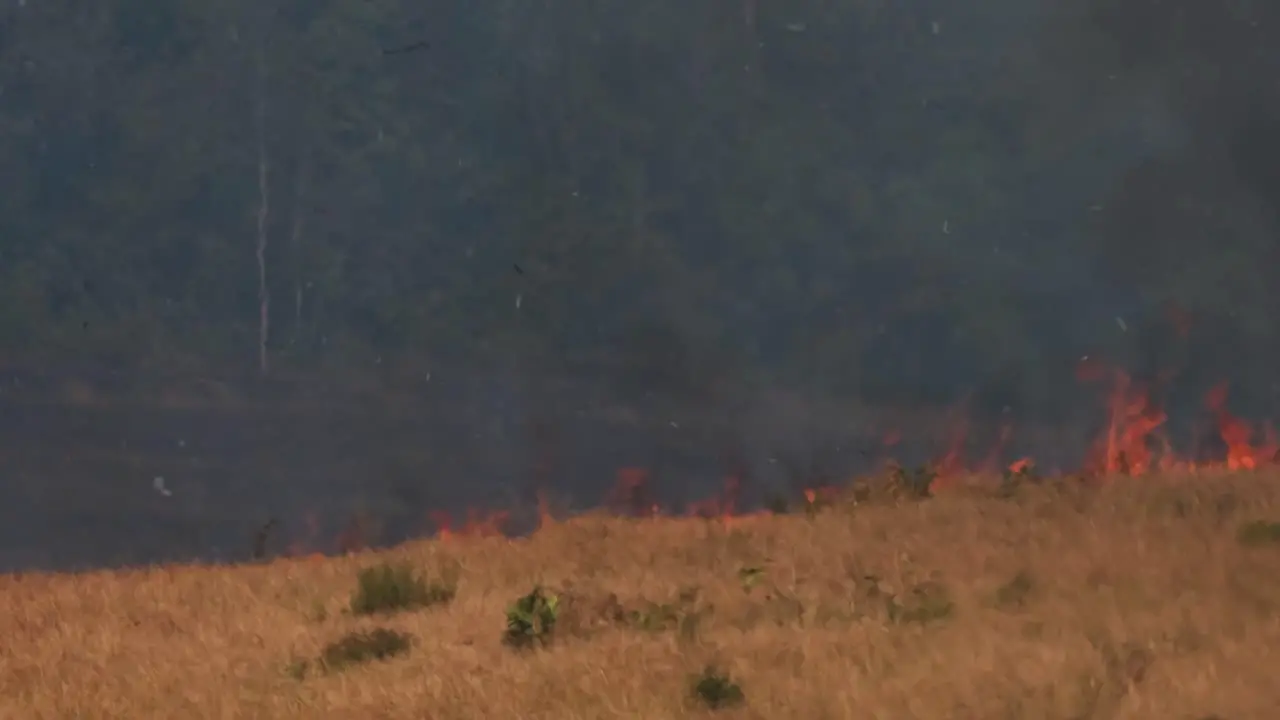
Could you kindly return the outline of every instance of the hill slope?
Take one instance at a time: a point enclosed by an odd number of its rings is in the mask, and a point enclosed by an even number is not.
[[[617,717],[858,718],[1270,718],[1280,703],[1280,524],[1280,476],[1253,474],[1123,479],[1101,488],[1057,484],[1004,494],[960,488],[923,501],[839,503],[816,512],[717,520],[584,517],[553,524],[526,540],[450,538],[416,542],[387,552],[236,567],[169,567],[72,575],[32,574],[0,578],[0,718],[541,718],[559,720]],[[428,586],[419,607],[364,616],[351,612],[358,571],[384,563],[411,568]],[[508,609],[540,584],[559,600],[554,628],[523,650],[504,640]],[[392,656],[358,663],[361,639]],[[713,712],[707,702],[718,698],[728,707]]]

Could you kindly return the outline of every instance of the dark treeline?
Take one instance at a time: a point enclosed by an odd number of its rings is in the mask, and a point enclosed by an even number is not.
[[[948,416],[929,422],[915,409],[957,405],[974,419],[973,448],[985,454],[1012,418],[1017,448],[1049,466],[1072,467],[1102,418],[1094,389],[1082,394],[1071,372],[1081,356],[1105,359],[1148,378],[1177,373],[1170,424],[1191,439],[1203,389],[1222,379],[1236,382],[1231,401],[1244,416],[1270,415],[1276,390],[1280,173],[1280,6],[1270,0],[985,0],[721,0],[488,0],[23,0],[0,8],[0,569],[243,555],[252,531],[273,516],[296,538],[314,510],[332,537],[356,508],[387,521],[387,540],[421,530],[425,509],[501,505],[528,509],[539,487],[587,504],[604,496],[618,466],[650,468],[657,498],[677,504],[709,494],[731,472],[755,493],[831,480],[881,456],[880,431],[902,430],[904,462],[945,447]]]
[[[1260,2],[881,2],[877,0],[442,2],[290,0],[193,2],[30,0],[0,10],[0,335],[7,365],[222,376],[374,376],[405,382],[442,363],[501,368],[529,375],[591,373],[616,384],[699,398],[747,383],[786,385],[880,402],[950,402],[972,392],[989,404],[1051,407],[1071,395],[1070,366],[1082,353],[1104,354],[1143,372],[1169,366],[1269,387],[1274,365],[1280,130],[1274,5]],[[1192,318],[1190,343],[1165,330],[1171,310]]]

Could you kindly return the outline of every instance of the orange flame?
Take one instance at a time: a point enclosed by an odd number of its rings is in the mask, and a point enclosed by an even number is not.
[[[1118,370],[1113,372],[1114,386],[1108,405],[1108,421],[1106,433],[1096,444],[1085,465],[1086,470],[1102,475],[1122,474],[1129,475],[1142,475],[1151,468],[1153,453],[1149,445],[1150,436],[1166,422],[1168,416],[1151,402],[1144,388],[1136,386],[1127,374]],[[1084,376],[1091,380],[1098,376],[1090,373]]]
[[[461,527],[454,529],[451,516],[447,513],[433,510],[429,515],[436,527],[436,536],[443,540],[466,538],[478,538],[501,537],[505,535],[505,529],[511,514],[506,511],[496,511],[482,512],[470,507],[467,512],[467,518]]]
[[[1206,394],[1205,403],[1207,408],[1214,416],[1220,436],[1227,447],[1226,467],[1231,470],[1253,470],[1261,465],[1274,462],[1280,446],[1277,445],[1273,429],[1267,426],[1264,431],[1265,438],[1260,445],[1253,445],[1254,430],[1247,422],[1231,415],[1226,408],[1228,384],[1222,383],[1213,388]]]
[[[1139,476],[1157,469],[1195,470],[1205,464],[1178,458],[1163,430],[1168,416],[1153,400],[1147,389],[1124,372],[1085,356],[1076,366],[1076,377],[1086,384],[1111,379],[1107,397],[1105,429],[1087,451],[1082,469],[1096,476],[1122,475]],[[1212,387],[1203,401],[1226,448],[1225,460],[1217,464],[1232,470],[1253,470],[1280,461],[1280,443],[1269,425],[1258,429],[1227,411],[1227,384]],[[657,517],[661,510],[651,496],[648,469],[630,465],[617,470],[616,485],[608,501],[614,512],[632,517]],[[429,512],[437,537],[443,540],[504,536],[510,516],[509,512],[482,512],[469,508],[465,521],[458,527],[447,513]],[[721,489],[711,497],[687,504],[686,515],[733,522],[748,516],[741,514],[742,468],[725,475]],[[962,413],[953,426],[945,451],[932,462],[933,490],[946,489],[969,471],[964,456],[969,425]],[[1000,426],[996,441],[979,467],[988,471],[998,469],[1014,429],[1007,421]],[[353,520],[338,538],[337,548],[344,553],[367,547],[366,526]],[[313,546],[320,526],[314,513],[306,517],[307,537],[291,543],[288,553],[297,557]],[[810,509],[837,499],[838,487],[807,487],[802,492]],[[557,523],[543,491],[537,493],[538,529],[550,528]],[[1004,465],[1009,473],[1023,474],[1036,468],[1035,459],[1026,455]],[[886,449],[901,443],[902,432],[892,430],[881,435]],[[1179,334],[1185,334],[1190,321],[1173,311],[1178,322]],[[550,470],[540,466],[539,478]]]

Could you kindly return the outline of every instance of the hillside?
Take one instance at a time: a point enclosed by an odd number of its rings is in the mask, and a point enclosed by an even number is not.
[[[337,718],[669,718],[717,715],[732,718],[1225,718],[1268,718],[1280,704],[1280,620],[1280,478],[1270,472],[1214,473],[1002,486],[975,479],[929,498],[845,499],[787,514],[714,519],[582,517],[551,523],[527,539],[449,537],[415,542],[390,551],[331,558],[295,558],[239,567],[167,567],[74,575],[30,574],[0,578],[0,717]],[[553,628],[539,634],[538,607],[527,607],[525,635],[504,636],[513,604],[539,586],[558,601]],[[361,661],[361,640],[390,657]],[[397,568],[407,568],[422,580],[416,591]],[[404,609],[360,614],[382,604]]]

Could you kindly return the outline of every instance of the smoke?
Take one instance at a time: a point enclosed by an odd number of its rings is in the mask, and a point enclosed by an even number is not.
[[[1144,1],[1092,0],[1060,13],[1046,24],[1052,40],[1045,60],[1063,81],[1059,93],[1076,108],[1063,119],[1097,131],[1097,118],[1105,119],[1100,135],[1114,143],[1103,146],[1124,163],[1116,171],[1102,214],[1098,239],[1104,270],[1152,289],[1177,283],[1176,273],[1189,270],[1205,258],[1228,257],[1239,266],[1274,256],[1277,215],[1280,205],[1280,87],[1273,81],[1280,68],[1280,51],[1272,39],[1280,14],[1274,5],[1250,2],[1200,3],[1189,0]],[[1230,288],[1218,287],[1218,297],[1229,298]],[[1223,264],[1213,263],[1204,272]]]
[[[495,62],[475,62],[474,46],[526,72],[528,98],[513,99],[540,133],[580,111],[572,141],[535,143],[491,112],[483,157],[502,175],[506,155],[536,154],[537,184],[510,183],[510,198],[576,221],[624,190],[637,208],[672,203],[624,219],[634,247],[589,237],[565,252],[542,255],[514,240],[476,242],[474,285],[502,273],[500,299],[469,287],[480,332],[525,339],[554,325],[563,334],[537,357],[502,343],[500,368],[424,367],[412,413],[374,407],[303,418],[138,416],[131,424],[104,410],[76,434],[76,450],[96,466],[126,439],[133,454],[105,473],[139,499],[75,498],[82,468],[60,471],[47,456],[25,458],[33,500],[10,511],[7,547],[58,546],[46,558],[0,557],[4,564],[68,564],[92,544],[103,562],[163,557],[144,525],[159,518],[179,534],[201,525],[220,529],[189,538],[173,555],[199,554],[213,541],[233,548],[262,515],[279,514],[291,530],[314,505],[334,523],[358,504],[404,535],[422,530],[425,509],[533,505],[534,490],[549,490],[578,507],[599,502],[621,466],[645,466],[659,500],[677,506],[713,491],[726,474],[739,473],[757,496],[849,476],[892,454],[911,464],[944,450],[966,412],[974,458],[991,446],[1003,425],[1015,428],[1010,451],[1069,468],[1102,419],[1102,393],[1064,391],[1079,356],[1098,354],[1150,381],[1178,372],[1174,417],[1194,416],[1209,385],[1228,378],[1242,388],[1270,388],[1280,357],[1280,292],[1271,277],[1280,255],[1280,6],[1268,0],[1052,0],[975,4],[919,0],[864,13],[861,4],[762,4],[749,29],[732,6],[678,22],[646,11],[648,35],[635,39],[625,11],[547,11],[511,24],[509,43],[494,43],[482,11],[457,10],[434,42],[430,61],[466,113]],[[597,123],[563,96],[570,81],[557,65],[559,52],[601,69],[616,107],[665,118],[649,139]],[[360,255],[388,294],[435,282],[445,264],[463,262],[455,248],[430,257]],[[612,166],[583,173],[582,187],[559,187],[566,152],[591,159],[602,142],[637,143],[636,175],[621,183]],[[465,203],[444,209],[449,236],[496,235],[502,226]],[[10,425],[29,428],[31,446],[67,435],[62,417],[14,416]],[[332,177],[334,216],[363,219],[343,177]],[[380,197],[378,208],[416,209],[417,178]],[[357,325],[383,346],[395,320],[372,312]],[[1273,410],[1273,394],[1232,394],[1254,416]],[[68,523],[92,530],[93,544],[61,541]],[[1175,310],[1188,318],[1188,332],[1176,332],[1167,316]],[[732,200],[729,223],[711,207]],[[477,42],[455,43],[463,25]],[[174,450],[171,431],[189,442]]]
[[[1152,332],[1128,335],[1112,351],[1148,372],[1176,365],[1187,382],[1203,386],[1208,376],[1229,377],[1245,386],[1267,388],[1276,380],[1273,368],[1280,359],[1280,342],[1274,323],[1280,297],[1269,270],[1280,257],[1280,107],[1280,50],[1273,38],[1280,21],[1280,6],[1251,0],[1211,3],[1188,0],[1091,0],[1081,3],[1057,2],[1045,7],[1034,74],[1041,78],[1039,130],[1081,160],[1063,169],[1089,176],[1095,195],[1087,218],[1080,226],[1078,253],[1088,258],[1097,283],[1114,289],[1118,314],[1134,323],[1167,323],[1166,312],[1174,306],[1191,320],[1191,334],[1182,344],[1153,339]]]

